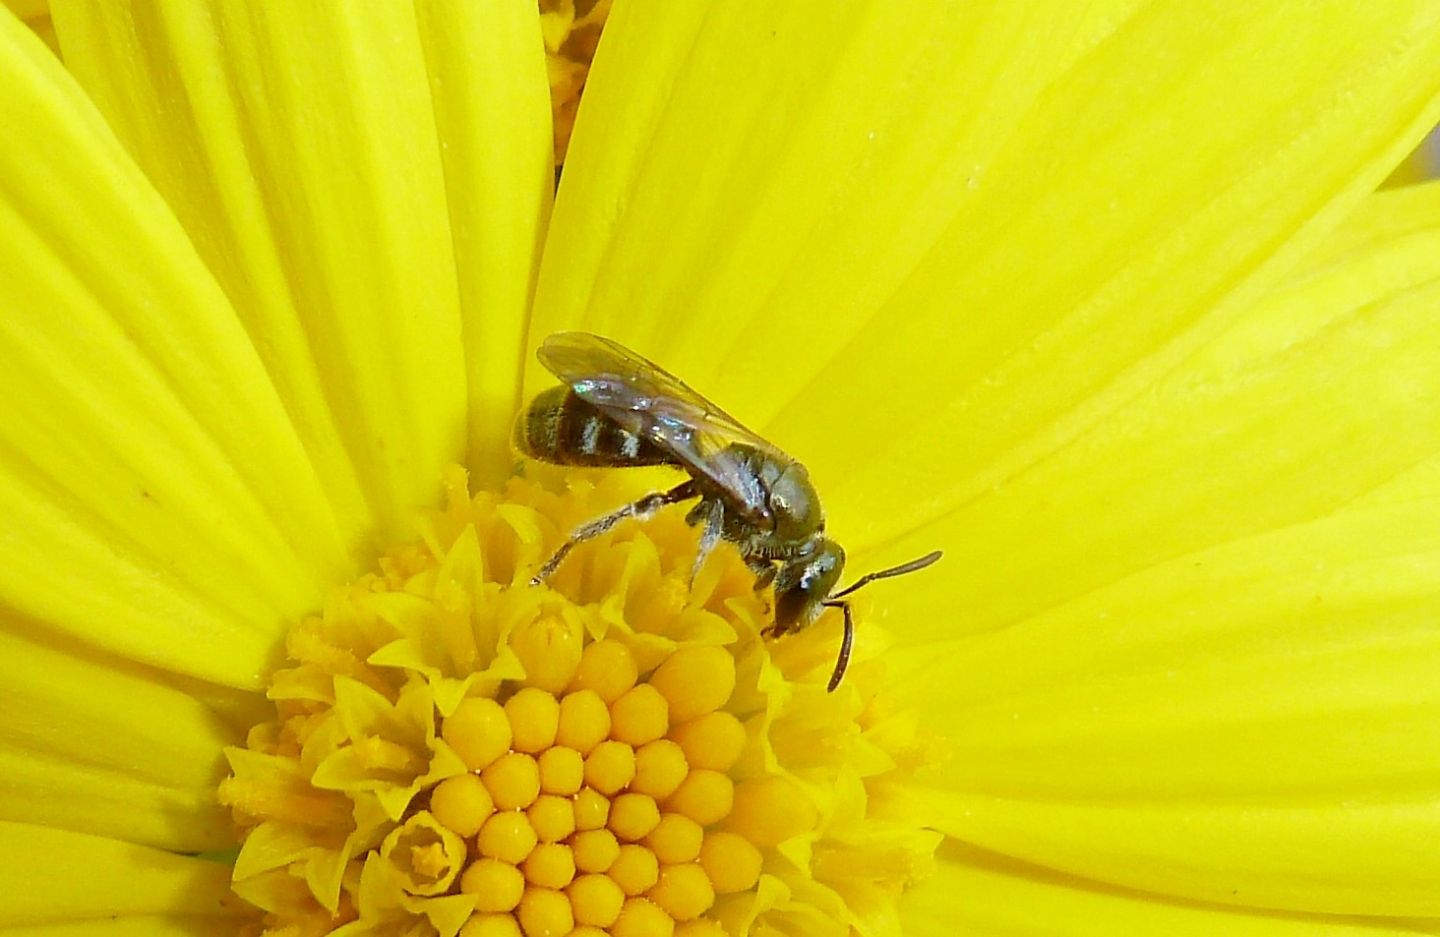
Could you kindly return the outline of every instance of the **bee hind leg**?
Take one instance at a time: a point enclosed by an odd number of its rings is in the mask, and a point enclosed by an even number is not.
[[[581,543],[607,532],[622,520],[633,517],[639,520],[647,519],[663,507],[695,497],[699,493],[692,479],[668,491],[652,493],[614,511],[586,523],[575,529],[567,540],[563,543],[530,580],[532,586],[542,584],[559,566],[571,549]]]

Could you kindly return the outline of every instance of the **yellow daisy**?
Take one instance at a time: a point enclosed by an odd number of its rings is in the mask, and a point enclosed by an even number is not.
[[[49,10],[60,57],[10,13],[0,17],[0,576],[0,929],[16,934],[666,935],[1362,935],[1440,933],[1440,316],[1440,186],[1373,190],[1440,117],[1440,4],[1109,2],[799,4],[622,2],[610,12],[555,194],[550,50],[565,6],[465,2],[268,4],[65,1]],[[577,472],[517,460],[508,440],[516,411],[552,378],[531,363],[544,336],[572,328],[616,337],[673,370],[808,465],[855,576],[942,547],[944,564],[862,595],[855,664],[836,693],[825,691],[841,623],[833,612],[793,638],[765,640],[770,609],[735,550],[723,548],[690,580],[696,537],[682,506],[582,545],[543,587],[528,579],[576,525],[677,477],[664,469]]]

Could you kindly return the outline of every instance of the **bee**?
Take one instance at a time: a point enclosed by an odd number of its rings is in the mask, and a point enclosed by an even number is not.
[[[940,550],[886,570],[869,573],[847,588],[834,592],[846,562],[843,547],[826,536],[821,502],[805,467],[659,366],[610,339],[584,332],[563,332],[548,336],[537,352],[540,362],[563,383],[537,395],[516,422],[515,447],[530,457],[554,464],[611,468],[666,465],[682,468],[690,478],[667,491],[655,492],[578,527],[531,579],[533,586],[545,582],[576,545],[602,534],[626,518],[647,519],[665,506],[695,500],[685,520],[702,530],[691,579],[721,539],[734,543],[756,578],[756,592],[774,586],[774,622],[762,634],[777,638],[809,626],[827,607],[841,608],[844,626],[842,642],[827,690],[837,689],[848,665],[855,632],[850,604],[843,599],[867,583],[920,570],[941,558]]]

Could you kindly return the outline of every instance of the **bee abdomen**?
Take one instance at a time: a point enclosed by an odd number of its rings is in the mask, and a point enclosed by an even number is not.
[[[531,402],[518,421],[515,430],[515,445],[522,453],[539,460],[564,465],[606,467],[619,467],[673,464],[674,459],[658,446],[629,431],[577,396],[568,387],[556,386],[540,394]]]

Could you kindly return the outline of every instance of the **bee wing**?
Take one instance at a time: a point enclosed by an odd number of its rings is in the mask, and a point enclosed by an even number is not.
[[[725,450],[733,443],[741,443],[789,462],[786,455],[669,372],[611,339],[583,332],[561,332],[547,337],[538,351],[539,360],[582,399],[599,409],[626,429],[658,445],[699,476],[708,479],[730,495],[734,506],[750,519],[770,518],[764,491],[739,458]]]

